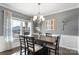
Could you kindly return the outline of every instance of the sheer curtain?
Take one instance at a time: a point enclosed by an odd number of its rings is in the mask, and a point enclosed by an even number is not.
[[[5,39],[8,43],[13,41],[11,38],[11,33],[12,35],[11,28],[11,22],[12,12],[7,9],[5,10],[4,11],[4,37]]]

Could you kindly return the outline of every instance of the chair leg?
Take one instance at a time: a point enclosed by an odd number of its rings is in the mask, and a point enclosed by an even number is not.
[[[50,49],[48,49],[48,55],[50,55]]]
[[[20,55],[22,55],[22,52],[20,50]]]
[[[27,49],[27,55],[29,55],[29,51]]]
[[[57,50],[55,48],[55,55],[57,55]]]
[[[25,56],[26,54],[26,47],[25,49]]]
[[[59,49],[58,47],[57,53],[59,56]]]
[[[27,52],[28,56],[30,53],[29,49]]]
[[[22,47],[20,47],[20,55],[22,55]]]
[[[55,55],[59,55],[59,48],[55,50]]]

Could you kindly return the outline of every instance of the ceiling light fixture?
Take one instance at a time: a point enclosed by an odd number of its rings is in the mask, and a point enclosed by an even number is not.
[[[40,3],[38,3],[38,7],[39,11],[37,16],[33,16],[33,21],[36,21],[40,23],[41,21],[45,21],[44,15],[43,17],[40,13]]]

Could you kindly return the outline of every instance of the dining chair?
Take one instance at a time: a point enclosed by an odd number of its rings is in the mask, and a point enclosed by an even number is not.
[[[27,45],[28,55],[31,54],[35,55],[39,53],[38,52],[42,50],[43,47],[37,44],[35,44],[35,40],[34,37],[26,37],[27,39]]]
[[[26,41],[28,40],[26,40],[24,35],[19,35],[20,45],[20,55],[22,55],[24,53],[26,56],[27,45]]]
[[[60,36],[55,37],[53,38],[52,36],[51,41],[52,42],[54,43],[50,43],[45,46],[48,47],[48,54],[53,53],[56,55],[59,55],[59,48]]]
[[[24,35],[29,35],[29,32],[24,32]]]

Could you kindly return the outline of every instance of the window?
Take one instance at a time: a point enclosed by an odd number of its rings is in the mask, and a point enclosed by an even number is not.
[[[12,36],[11,40],[12,38],[14,42],[16,39],[19,39],[19,34],[23,34],[25,30],[25,21],[24,21],[20,19],[12,18],[11,23],[11,38]]]
[[[14,19],[12,19],[11,22],[11,27],[12,31],[10,32],[12,32],[11,37],[12,35],[12,39],[18,39],[18,36],[20,33],[21,21]]]

